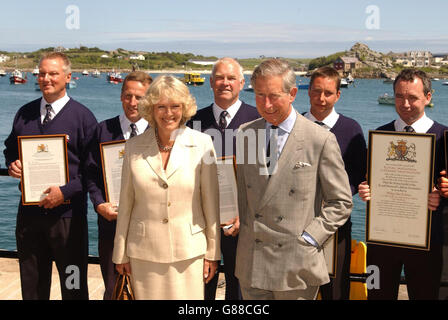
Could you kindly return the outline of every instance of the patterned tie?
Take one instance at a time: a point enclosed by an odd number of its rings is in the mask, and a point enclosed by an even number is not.
[[[405,126],[404,129],[406,132],[415,132],[415,130],[411,127],[413,126]]]
[[[226,111],[222,111],[219,118],[219,126],[221,130],[224,130],[227,126],[227,122],[226,117],[228,114],[228,112]]]
[[[325,124],[323,122],[319,121],[314,121],[315,123],[321,126],[324,126]]]
[[[130,139],[131,138],[137,135],[136,128],[136,127],[135,123],[131,123],[130,125],[131,129]]]
[[[46,114],[43,120],[42,125],[43,126],[47,125],[51,120],[51,112],[52,108],[50,104],[46,104],[45,106],[46,110]]]

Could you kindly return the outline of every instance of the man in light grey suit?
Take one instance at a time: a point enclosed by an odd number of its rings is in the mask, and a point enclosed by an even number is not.
[[[271,59],[263,62],[255,69],[250,82],[254,88],[257,110],[263,118],[241,125],[237,138],[237,167],[238,201],[240,217],[240,230],[235,273],[240,282],[243,299],[315,299],[319,286],[329,282],[329,278],[322,247],[326,241],[349,217],[352,206],[351,190],[338,144],[334,135],[316,124],[307,120],[293,109],[292,105],[297,93],[294,72],[286,61],[279,59]]]

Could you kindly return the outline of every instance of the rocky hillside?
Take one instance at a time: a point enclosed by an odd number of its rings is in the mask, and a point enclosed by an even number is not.
[[[367,45],[360,43],[356,43],[346,54],[346,56],[356,57],[363,65],[360,69],[355,71],[354,74],[355,77],[395,77],[396,74],[390,70],[393,66],[392,63],[392,59],[388,55],[371,50]]]

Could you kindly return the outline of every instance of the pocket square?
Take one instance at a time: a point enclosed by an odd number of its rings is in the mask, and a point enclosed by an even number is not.
[[[302,161],[298,162],[297,162],[294,167],[294,169],[306,167],[310,167],[311,165],[311,164],[304,162],[300,162]]]

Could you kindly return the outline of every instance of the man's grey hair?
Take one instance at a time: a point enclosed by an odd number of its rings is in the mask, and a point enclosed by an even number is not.
[[[296,87],[296,76],[292,68],[289,63],[285,60],[276,58],[265,60],[254,69],[251,79],[251,84],[254,89],[256,81],[259,77],[264,77],[281,76],[283,80],[283,91],[288,94],[292,88]]]
[[[244,76],[243,69],[239,62],[233,58],[229,57],[226,57],[219,59],[214,63],[211,76],[213,79],[216,73],[216,70],[219,65],[223,63],[231,63],[235,64],[238,68],[241,79],[244,79]]]

